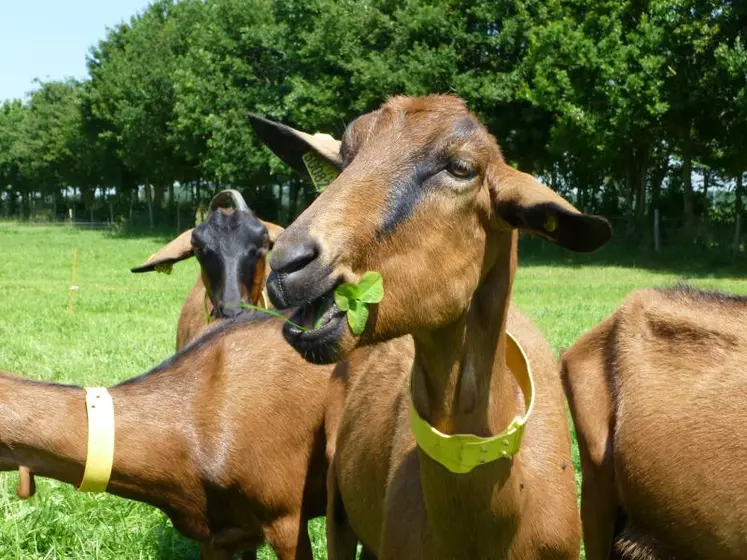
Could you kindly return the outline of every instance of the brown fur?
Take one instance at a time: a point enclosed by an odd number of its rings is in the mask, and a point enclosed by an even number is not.
[[[555,360],[541,334],[522,317],[507,310],[516,262],[516,226],[582,251],[597,247],[609,239],[609,227],[603,220],[581,214],[546,187],[505,164],[496,143],[458,98],[439,96],[392,99],[379,110],[357,119],[346,131],[340,154],[341,174],[277,241],[270,263],[276,272],[268,284],[271,298],[284,302],[313,299],[342,280],[356,281],[366,269],[381,272],[386,292],[361,337],[342,327],[316,344],[309,333],[288,334],[290,343],[313,360],[351,357],[333,376],[326,428],[334,461],[328,480],[327,530],[330,560],[349,558],[357,536],[382,559],[492,559],[577,558],[580,534],[568,428]],[[483,465],[468,474],[453,475],[416,448],[407,415],[412,377],[414,403],[420,415],[441,431],[485,436],[502,431],[525,408],[521,393],[504,360],[506,324],[528,351],[535,372],[538,400],[519,453],[514,458]],[[440,169],[438,160],[466,160],[475,173],[465,180]],[[402,218],[387,228],[393,207],[409,195],[414,197]],[[301,270],[294,260],[311,241],[315,248]],[[549,214],[558,217],[558,227],[546,232],[541,226]],[[412,338],[390,340],[411,332]]]
[[[293,351],[269,352],[270,347],[285,347],[275,320],[242,317],[228,320],[165,363],[142,376],[112,387],[116,428],[114,464],[108,493],[149,503],[165,512],[181,533],[202,543],[203,559],[231,558],[232,551],[251,550],[266,541],[282,560],[312,558],[305,521],[324,512],[325,443],[322,426],[326,383],[332,368],[308,364]],[[81,388],[31,381],[5,374],[0,376],[0,469],[7,470],[26,464],[34,473],[79,485],[85,464],[87,426],[84,393]],[[247,338],[263,340],[261,345],[246,344]]]
[[[747,438],[744,433],[747,417],[747,299],[680,288],[665,290],[643,290],[633,293],[614,314],[586,334],[563,356],[563,378],[577,432],[583,469],[582,512],[587,558],[593,560],[612,558],[658,560],[674,558],[734,560],[747,558]]]

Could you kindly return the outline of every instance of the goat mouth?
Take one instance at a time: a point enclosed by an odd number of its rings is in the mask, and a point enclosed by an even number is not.
[[[320,297],[302,305],[293,313],[283,328],[283,334],[288,342],[309,361],[316,363],[332,363],[336,361],[338,343],[344,332],[345,322],[345,313],[337,307],[334,301],[333,291],[331,290]]]

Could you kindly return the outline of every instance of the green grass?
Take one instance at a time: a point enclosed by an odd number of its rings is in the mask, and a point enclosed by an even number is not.
[[[199,267],[191,260],[177,265],[172,275],[129,273],[129,268],[139,264],[170,238],[166,236],[129,236],[53,227],[0,224],[0,368],[32,378],[79,384],[109,385],[144,372],[172,354],[175,341],[175,328],[182,301],[195,279]],[[80,495],[69,485],[39,478],[37,496],[24,503],[15,498],[16,473],[0,474],[0,511],[0,559],[81,558],[122,559],[179,559],[200,557],[196,545],[180,536],[163,514],[149,506],[106,495]],[[710,268],[688,260],[641,258],[641,262],[610,250],[591,257],[576,257],[530,244],[519,269],[514,290],[515,302],[541,327],[556,351],[570,346],[577,337],[612,311],[631,290],[644,286],[667,285],[685,278],[697,286],[747,294],[747,281],[728,268]],[[80,250],[74,316],[67,315],[73,249]],[[316,558],[324,558],[323,523],[317,520],[313,528]],[[272,553],[264,549],[260,558],[273,558]]]

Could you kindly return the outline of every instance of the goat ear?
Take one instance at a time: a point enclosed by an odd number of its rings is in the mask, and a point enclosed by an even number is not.
[[[490,181],[496,212],[508,224],[545,238],[559,245],[576,252],[592,252],[604,245],[611,238],[612,229],[608,221],[603,217],[582,213],[552,190],[529,175],[514,169],[502,162],[491,174]]]
[[[253,305],[259,305],[260,299],[265,286],[266,258],[259,258],[256,262],[255,272],[250,297],[250,303]]]
[[[167,244],[154,254],[143,264],[130,270],[135,273],[149,272],[158,269],[167,269],[170,273],[170,267],[175,263],[193,256],[194,252],[191,240],[193,229],[189,229]]]
[[[302,175],[311,178],[316,184],[318,171],[311,169],[314,165],[325,165],[334,168],[320,170],[328,175],[336,170],[338,173],[342,167],[342,159],[340,155],[340,141],[327,134],[317,133],[312,135],[254,114],[249,114],[249,121],[260,140],[286,164]],[[307,154],[319,156],[320,162],[318,158],[310,158]],[[311,160],[307,166],[305,160]]]
[[[269,247],[271,250],[279,236],[284,230],[284,228],[273,223],[260,220],[260,221],[266,228],[268,232],[269,238]]]

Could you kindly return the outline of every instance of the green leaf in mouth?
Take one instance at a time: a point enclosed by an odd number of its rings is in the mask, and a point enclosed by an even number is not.
[[[359,298],[360,301],[366,303],[379,303],[383,298],[384,294],[383,283],[383,279],[380,273],[373,271],[369,271],[362,276],[358,284]]]
[[[334,292],[335,303],[339,309],[346,312],[348,323],[353,333],[359,335],[363,333],[370,314],[368,304],[379,303],[384,297],[383,279],[380,273],[373,271],[366,271],[357,284],[345,283],[338,286]]]
[[[362,275],[360,280],[357,284],[351,283],[344,283],[336,287],[333,294],[335,303],[340,310],[346,312],[348,324],[355,335],[361,335],[365,329],[370,313],[368,305],[379,303],[384,297],[383,279],[380,273],[373,271],[368,271]],[[259,307],[254,305],[242,303],[241,307],[266,313],[281,319],[306,333],[309,329],[295,323],[276,311]],[[314,330],[320,329],[323,316],[320,305],[314,325]]]

